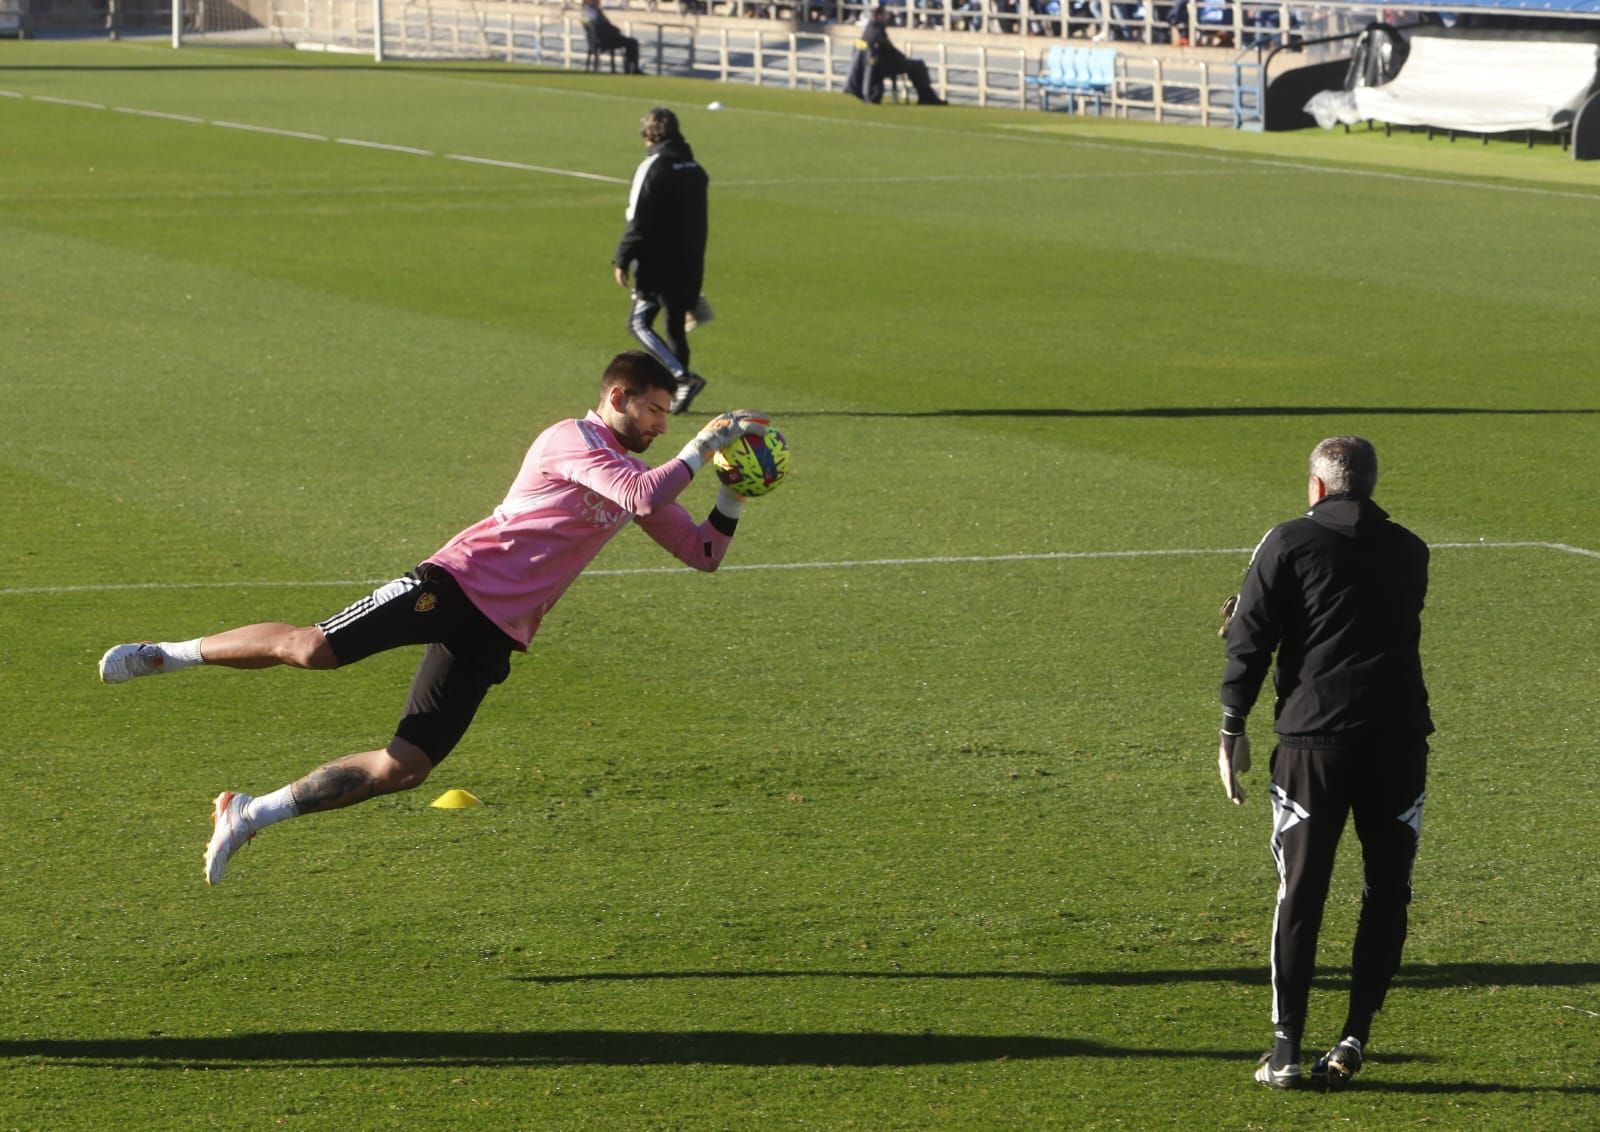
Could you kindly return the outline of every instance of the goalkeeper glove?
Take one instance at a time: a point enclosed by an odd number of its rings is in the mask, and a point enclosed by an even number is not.
[[[1218,757],[1218,768],[1227,798],[1237,806],[1243,803],[1245,795],[1237,776],[1248,771],[1251,766],[1249,739],[1241,723],[1239,731],[1221,730]]]
[[[720,415],[705,426],[677,455],[683,461],[696,473],[713,454],[724,449],[746,435],[765,435],[769,421],[768,414],[755,410],[739,410]]]

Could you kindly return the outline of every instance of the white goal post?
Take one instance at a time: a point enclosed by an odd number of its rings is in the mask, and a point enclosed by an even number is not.
[[[171,37],[174,48],[190,44],[288,44],[303,50],[369,55],[379,62],[388,57],[418,59],[462,58],[568,66],[581,66],[585,55],[583,26],[574,9],[552,10],[544,4],[517,3],[513,0],[173,0]]]
[[[384,29],[384,0],[172,0],[171,43],[175,49],[187,44],[228,45],[288,44],[305,49],[371,55],[380,63],[384,58],[384,35],[376,29]]]

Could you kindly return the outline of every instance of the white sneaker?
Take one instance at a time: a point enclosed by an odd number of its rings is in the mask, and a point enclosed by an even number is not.
[[[115,645],[103,655],[99,664],[99,679],[106,684],[119,684],[136,677],[161,674],[165,671],[166,655],[152,642]]]
[[[224,791],[215,798],[212,816],[213,829],[205,854],[205,872],[208,885],[218,885],[233,854],[253,837],[255,831],[245,821],[243,809],[253,798],[247,794]]]

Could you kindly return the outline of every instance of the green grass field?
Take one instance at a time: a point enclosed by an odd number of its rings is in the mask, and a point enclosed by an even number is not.
[[[0,658],[7,740],[0,782],[0,1128],[470,1128],[1597,1127],[1600,1110],[1596,675],[1600,652],[1594,311],[1600,302],[1600,171],[1555,151],[1366,134],[1248,135],[998,111],[864,107],[845,98],[664,80],[122,44],[0,43]],[[632,344],[609,269],[644,108],[673,104],[714,180],[709,292],[720,318],[694,337],[706,408],[770,409],[795,449],[790,481],[748,508],[725,571],[682,572],[639,532],[625,532],[568,595],[460,747],[422,790],[270,830],[209,890],[199,869],[211,796],[224,787],[260,792],[390,735],[415,658],[391,653],[334,674],[201,672],[111,689],[95,682],[99,653],[123,639],[191,637],[255,619],[316,620],[412,565],[497,502],[535,432],[590,406],[603,361]],[[1275,885],[1262,771],[1236,811],[1215,782],[1216,612],[1264,530],[1303,507],[1304,456],[1319,438],[1367,434],[1386,462],[1378,500],[1436,547],[1424,645],[1438,732],[1407,959],[1356,1088],[1339,1096],[1271,1094],[1248,1081],[1269,1036],[1266,947]],[[1360,881],[1352,837],[1331,896],[1308,1043],[1336,1038]],[[473,790],[486,807],[445,813],[427,804],[448,786]]]

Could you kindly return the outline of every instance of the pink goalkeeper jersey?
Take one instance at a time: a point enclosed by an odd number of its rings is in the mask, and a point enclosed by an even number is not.
[[[676,458],[655,469],[628,452],[593,410],[583,420],[567,419],[549,427],[533,442],[503,502],[487,517],[458,534],[428,560],[448,570],[475,605],[525,649],[546,614],[608,541],[633,518],[659,544],[689,566],[706,571],[717,569],[732,537],[715,529],[709,521],[697,524],[676,499],[693,478],[687,464]]]

